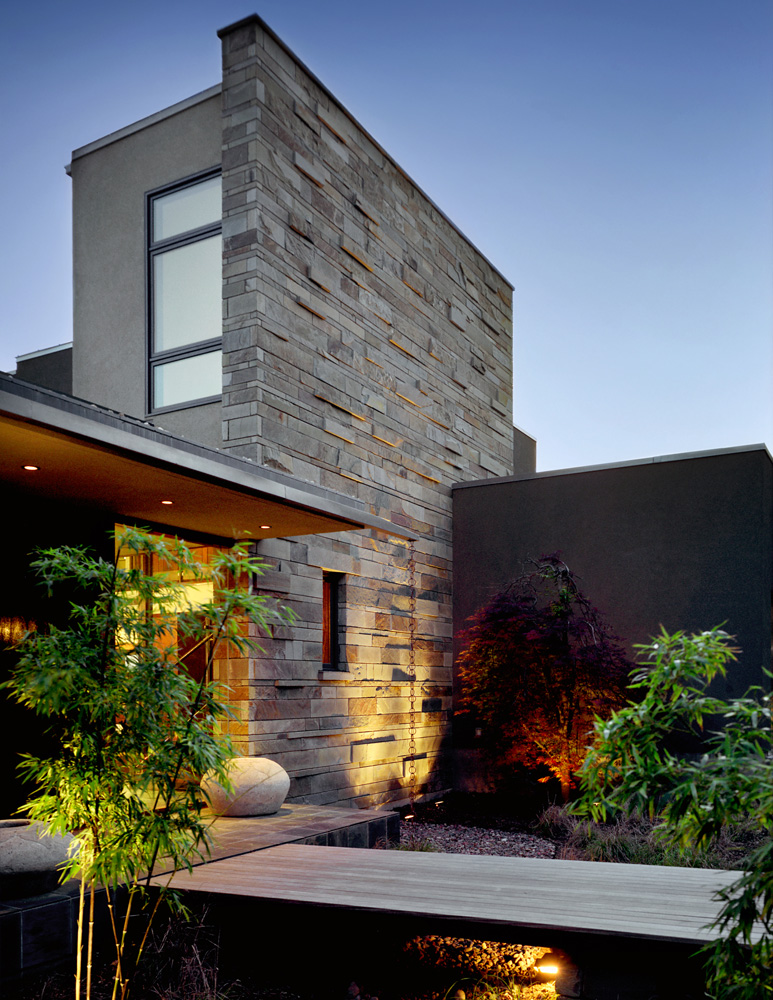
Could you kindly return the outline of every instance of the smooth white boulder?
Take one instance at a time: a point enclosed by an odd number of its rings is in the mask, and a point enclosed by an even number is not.
[[[270,759],[261,757],[239,757],[231,760],[228,766],[228,774],[233,784],[232,792],[227,792],[217,781],[210,770],[202,778],[201,787],[212,809],[217,815],[230,817],[267,815],[278,812],[282,805],[290,788],[290,777],[282,766]]]

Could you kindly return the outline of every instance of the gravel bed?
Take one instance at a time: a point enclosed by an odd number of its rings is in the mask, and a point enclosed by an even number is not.
[[[475,855],[492,855],[512,857],[555,858],[557,844],[536,835],[462,825],[430,823],[402,820],[401,825],[401,845],[408,850],[413,843],[421,850],[423,845],[429,845],[439,852]]]

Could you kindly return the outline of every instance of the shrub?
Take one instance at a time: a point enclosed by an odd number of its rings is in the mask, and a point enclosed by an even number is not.
[[[552,806],[541,814],[535,825],[540,833],[560,843],[558,856],[565,859],[654,865],[730,869],[744,869],[752,851],[762,844],[766,836],[750,822],[736,823],[722,829],[712,843],[702,848],[665,843],[657,832],[660,821],[658,817],[651,818],[637,814],[617,814],[611,822],[598,823],[572,815],[566,808]]]
[[[762,1000],[773,997],[773,766],[770,696],[755,688],[747,697],[727,702],[709,695],[707,688],[711,681],[724,675],[735,654],[730,637],[717,628],[695,635],[662,632],[650,645],[641,647],[645,662],[631,685],[641,700],[595,724],[595,743],[581,770],[582,795],[572,810],[598,822],[621,813],[656,816],[654,834],[665,849],[694,852],[716,847],[729,828],[751,829],[749,836],[759,838],[745,860],[743,873],[733,885],[719,894],[723,907],[712,927],[720,933],[717,941],[705,949],[711,995],[722,1000]],[[703,734],[704,722],[720,717],[723,729],[703,735],[705,752],[698,760],[680,756],[669,748],[668,738],[675,734]]]
[[[234,751],[221,726],[230,716],[220,688],[206,679],[218,645],[227,642],[243,654],[257,643],[244,635],[245,618],[267,630],[273,622],[290,620],[290,613],[249,592],[250,575],[261,572],[261,563],[250,557],[245,544],[216,553],[209,567],[199,564],[185,545],[127,527],[116,539],[116,558],[107,561],[81,548],[66,547],[39,552],[32,566],[48,590],[65,586],[74,597],[66,627],[52,626],[29,635],[20,643],[18,664],[5,684],[17,701],[49,720],[58,749],[51,757],[25,756],[20,767],[38,789],[24,810],[54,833],[73,832],[75,849],[62,875],[81,879],[75,997],[91,992],[95,890],[105,887],[116,958],[114,995],[126,999],[152,923],[165,892],[148,892],[155,871],[187,868],[208,849],[207,821],[202,817],[198,777],[211,768],[227,787],[226,766]],[[211,582],[215,598],[193,607],[187,601],[183,581]],[[206,649],[206,661],[198,681],[186,670],[184,649]],[[153,558],[164,566],[164,572],[149,572]]]
[[[496,765],[543,765],[560,781],[563,799],[567,800],[576,772],[585,757],[594,717],[606,715],[624,703],[624,689],[630,665],[612,632],[578,588],[575,576],[555,554],[534,562],[534,570],[521,576],[470,617],[471,626],[460,635],[465,647],[460,657],[461,711],[471,712],[482,725],[489,758]]]

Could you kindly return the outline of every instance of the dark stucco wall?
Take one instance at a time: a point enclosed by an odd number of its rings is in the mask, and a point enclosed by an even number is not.
[[[627,646],[648,641],[661,624],[669,630],[699,631],[726,622],[725,629],[736,636],[744,654],[729,676],[726,693],[741,694],[751,683],[763,683],[762,667],[771,664],[771,569],[773,562],[773,464],[767,451],[761,447],[613,467],[457,485],[454,489],[454,630],[457,635],[467,619],[487,598],[519,574],[529,559],[557,551],[580,578],[581,588],[615,628]]]
[[[23,380],[63,393],[72,394],[72,345],[64,345],[60,348],[38,353],[17,359],[16,377]]]

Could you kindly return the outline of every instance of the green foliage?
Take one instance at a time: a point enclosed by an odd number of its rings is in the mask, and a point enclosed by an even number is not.
[[[126,998],[150,923],[165,893],[148,893],[154,872],[184,869],[207,852],[209,839],[197,780],[210,768],[227,787],[226,764],[235,751],[222,729],[230,714],[222,689],[207,680],[216,651],[229,645],[242,654],[258,643],[244,634],[249,620],[267,632],[274,622],[290,621],[291,613],[250,592],[250,575],[262,572],[261,563],[250,557],[245,543],[215,554],[209,566],[199,564],[186,544],[125,527],[116,539],[116,559],[107,561],[81,548],[66,547],[39,552],[32,567],[48,591],[64,586],[73,596],[67,625],[29,634],[19,647],[20,657],[6,686],[18,702],[48,719],[59,749],[46,759],[26,755],[20,767],[38,789],[24,810],[54,833],[73,832],[75,848],[62,876],[82,879],[79,945],[82,941],[86,889],[90,893],[91,929],[95,886],[106,887],[117,959],[114,995]],[[214,599],[193,606],[186,600],[186,583],[211,582]],[[206,649],[206,665],[198,681],[185,668],[185,657],[197,646]],[[91,933],[86,948],[86,995],[90,989]],[[129,933],[130,915],[140,913],[140,934]],[[80,948],[75,996],[81,990]],[[151,573],[153,561],[163,570]]]
[[[764,837],[746,859],[744,875],[720,896],[723,906],[713,928],[721,934],[719,940],[705,949],[712,996],[726,1000],[759,1000],[773,996],[773,770],[770,697],[756,688],[747,697],[729,702],[709,695],[707,688],[713,679],[724,675],[735,653],[725,632],[715,629],[695,635],[661,633],[651,645],[642,647],[645,663],[630,685],[641,699],[595,725],[596,741],[581,770],[582,796],[572,810],[600,822],[620,812],[640,812],[657,818],[655,831],[663,844],[674,849],[707,849],[732,824],[751,823]],[[704,752],[699,759],[686,758],[669,749],[668,740],[675,734],[704,735]],[[721,730],[703,734],[704,723],[721,718]]]
[[[520,577],[471,616],[471,626],[460,635],[465,647],[459,659],[463,711],[470,711],[482,726],[491,761],[508,765],[545,766],[561,783],[563,795],[567,799],[574,775],[583,760],[594,718],[623,704],[625,684],[630,666],[609,627],[579,590],[573,573],[555,554],[536,561],[534,570]]]
[[[567,808],[554,805],[545,810],[534,825],[541,835],[560,842],[558,856],[565,859],[618,863],[725,869],[743,869],[749,856],[766,838],[748,822],[728,824],[711,843],[702,848],[665,843],[656,831],[660,819],[635,814],[616,813],[610,822],[601,823],[571,815]]]

